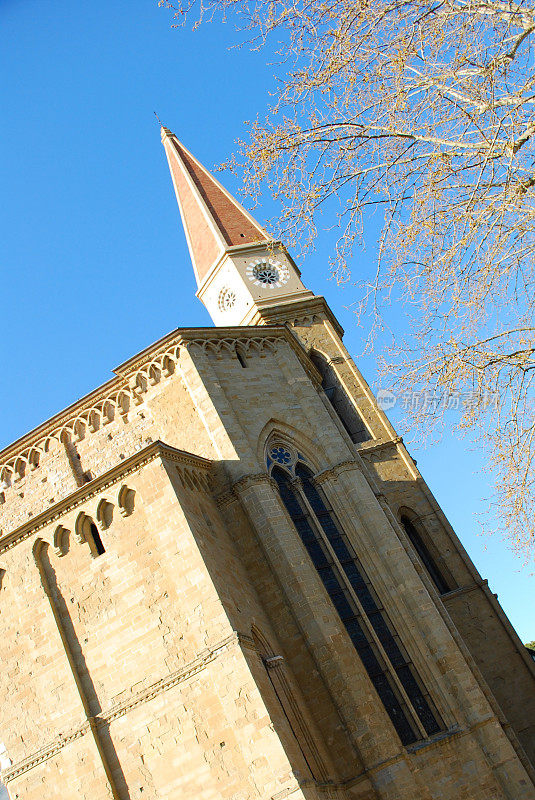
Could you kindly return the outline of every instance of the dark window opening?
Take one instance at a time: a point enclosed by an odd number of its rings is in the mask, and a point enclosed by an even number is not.
[[[94,545],[97,556],[105,553],[105,548],[102,541],[100,534],[95,524],[91,522],[90,530]]]
[[[322,355],[312,350],[310,356],[312,361],[322,376],[322,388],[347,432],[354,443],[366,442],[372,438],[357,410],[340,384],[334,369]]]
[[[374,590],[353,548],[340,526],[332,510],[313,483],[311,471],[299,463],[295,473],[301,480],[304,494],[323,532],[323,537],[314,525],[307,507],[292,486],[290,476],[277,466],[271,472],[278,485],[282,500],[372,682],[403,744],[408,746],[422,737],[397,684],[403,687],[427,735],[433,735],[443,728],[442,721],[429,695],[425,690],[388,616]],[[366,618],[392,665],[390,670],[365,623],[361,612],[348,589],[350,585],[363,608]],[[338,564],[333,559],[325,543],[326,538],[336,556]]]
[[[414,547],[435,585],[440,594],[448,593],[452,588],[441,572],[436,563],[411,520],[406,516],[401,516],[401,523],[409,539]]]
[[[242,368],[247,368],[247,362],[245,356],[238,346],[237,348],[236,346],[235,350],[237,358]]]

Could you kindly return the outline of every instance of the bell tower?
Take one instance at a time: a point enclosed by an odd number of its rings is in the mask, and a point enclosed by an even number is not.
[[[198,286],[197,295],[209,312],[216,326],[231,326],[256,324],[288,304],[315,297],[302,283],[299,270],[282,244],[273,240],[259,224],[179,141],[169,129],[162,127],[162,140],[166,153]]]

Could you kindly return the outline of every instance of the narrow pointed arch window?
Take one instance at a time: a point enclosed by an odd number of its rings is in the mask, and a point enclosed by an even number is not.
[[[325,393],[342,424],[354,443],[366,442],[372,438],[355,406],[341,384],[334,368],[324,356],[313,349],[310,353],[310,358],[322,377],[322,388]]]
[[[444,573],[438,566],[423,538],[420,534],[413,521],[407,514],[403,514],[400,521],[408,537],[434,583],[439,593],[444,594],[452,590],[454,584]]]
[[[284,445],[276,445],[269,448],[268,467],[278,487],[281,498],[331,600],[403,744],[407,745],[437,733],[444,728],[440,715],[424,686],[388,615],[374,589],[356,553],[321,489],[315,485],[312,472],[299,455]]]
[[[98,528],[91,517],[81,513],[77,520],[76,527],[77,534],[80,538],[81,541],[86,541],[89,547],[92,557],[95,558],[105,553],[105,548]]]
[[[248,368],[247,359],[245,353],[242,346],[239,344],[235,344],[235,353],[238,360],[242,368]]]
[[[105,552],[105,548],[101,537],[97,527],[94,523],[91,523],[90,528],[90,532],[94,545],[95,555],[101,555]]]

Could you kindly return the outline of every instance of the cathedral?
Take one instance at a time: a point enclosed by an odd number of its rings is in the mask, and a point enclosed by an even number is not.
[[[197,296],[210,312],[215,327],[176,329],[117,367],[112,378],[2,451],[0,463],[1,776],[12,800],[462,800],[535,800],[535,664],[465,550],[344,345],[342,328],[324,299],[309,289],[283,243],[272,240],[255,220],[165,127],[162,139],[198,285]]]

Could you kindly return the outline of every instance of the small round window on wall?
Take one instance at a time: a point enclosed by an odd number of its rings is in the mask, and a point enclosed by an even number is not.
[[[255,285],[260,287],[273,289],[281,287],[289,280],[290,274],[288,268],[274,259],[271,258],[267,259],[259,259],[249,264],[246,270],[246,274],[249,279]]]
[[[299,462],[306,463],[306,458],[287,442],[277,439],[269,441],[265,452],[266,460],[266,464],[269,474],[273,467],[277,466],[281,467],[293,476],[295,476],[295,468]]]
[[[235,306],[236,302],[236,294],[234,290],[225,286],[220,292],[218,296],[218,308],[221,312],[225,312],[231,310]]]

